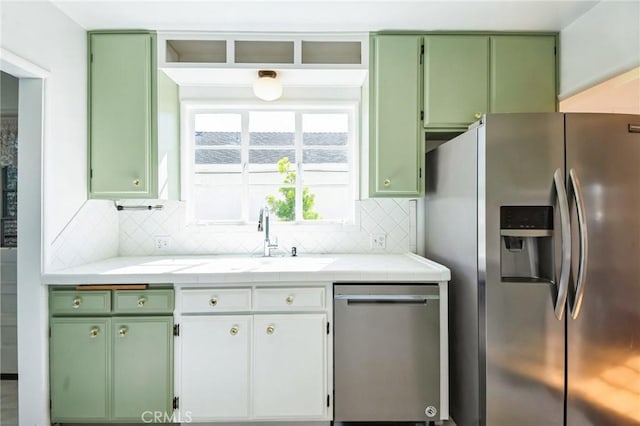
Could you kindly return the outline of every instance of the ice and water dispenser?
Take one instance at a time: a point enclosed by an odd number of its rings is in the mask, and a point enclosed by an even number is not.
[[[554,268],[553,223],[554,215],[552,206],[500,206],[501,261],[501,280],[505,282],[552,282],[554,278]]]

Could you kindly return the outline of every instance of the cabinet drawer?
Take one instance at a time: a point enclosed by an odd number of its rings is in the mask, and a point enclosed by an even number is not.
[[[50,311],[51,315],[58,315],[62,314],[69,315],[75,315],[109,313],[111,309],[111,304],[110,291],[85,291],[63,290],[53,290],[50,294]]]
[[[260,310],[289,310],[312,309],[323,308],[325,305],[325,288],[259,288],[255,290],[255,295],[254,308]]]
[[[208,313],[238,311],[247,311],[251,309],[251,289],[247,288],[239,289],[223,289],[183,290],[182,297],[181,309],[183,313]]]
[[[138,313],[142,314],[161,313],[173,313],[173,289],[158,289],[156,290],[118,290],[114,291],[114,313],[126,313],[131,314]]]

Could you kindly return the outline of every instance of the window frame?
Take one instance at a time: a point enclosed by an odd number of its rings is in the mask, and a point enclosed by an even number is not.
[[[239,168],[242,175],[242,205],[241,220],[199,220],[195,217],[194,200],[194,185],[196,166],[193,160],[195,149],[195,114],[212,113],[238,113],[242,115],[241,122],[242,132],[240,148],[242,152],[242,158],[248,158],[249,143],[244,140],[248,132],[248,115],[250,111],[294,111],[296,123],[295,129],[296,135],[292,148],[296,151],[296,171],[301,177],[302,153],[302,116],[306,113],[316,114],[347,113],[350,131],[346,149],[349,178],[347,199],[352,202],[346,218],[342,220],[311,220],[297,219],[293,221],[278,221],[278,226],[301,226],[309,229],[316,227],[325,230],[332,226],[342,229],[353,226],[359,226],[359,218],[356,212],[356,203],[359,198],[360,170],[360,101],[348,100],[327,101],[323,100],[283,101],[268,104],[256,100],[238,101],[227,100],[221,101],[185,99],[181,101],[181,200],[185,201],[186,213],[185,217],[187,226],[191,227],[220,229],[221,228],[237,229],[241,227],[254,229],[254,224],[249,221],[248,196],[250,185],[246,176],[250,173],[248,162],[241,162]],[[296,194],[296,200],[302,199],[302,176]],[[296,219],[302,216],[302,203],[296,203]],[[312,188],[324,185],[303,185]]]

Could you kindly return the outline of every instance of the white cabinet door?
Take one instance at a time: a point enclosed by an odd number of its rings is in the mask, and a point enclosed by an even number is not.
[[[195,420],[246,418],[250,413],[249,397],[250,393],[250,359],[252,334],[251,329],[251,315],[231,315],[229,316],[203,316],[183,317],[180,332],[181,347],[180,360],[180,405],[181,419],[190,417]]]
[[[325,418],[327,395],[326,386],[326,314],[285,314],[283,315],[254,315],[254,393],[253,397],[254,417],[259,418],[287,417],[310,418]]]

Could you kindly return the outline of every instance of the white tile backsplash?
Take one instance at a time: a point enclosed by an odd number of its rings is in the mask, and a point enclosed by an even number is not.
[[[163,210],[133,210],[117,211],[112,201],[88,200],[49,247],[47,271],[54,271],[117,256],[227,254],[245,254],[260,253],[262,249],[262,235],[257,230],[257,225],[235,226],[187,226],[185,203],[180,201],[150,200],[128,200],[119,203],[127,205],[164,205]],[[355,202],[356,220],[354,225],[314,225],[308,226],[289,224],[272,223],[271,234],[277,237],[279,246],[288,250],[295,245],[299,253],[402,253],[415,250],[415,213],[411,214],[411,199],[369,199]],[[386,249],[372,249],[370,243],[371,234],[386,234]],[[170,248],[164,250],[155,249],[154,236],[171,236]]]
[[[119,223],[118,213],[112,201],[100,200],[88,200],[78,211],[49,247],[44,248],[49,251],[47,256],[49,260],[44,270],[54,271],[113,257],[118,255],[119,247],[119,239],[118,235]]]
[[[257,231],[257,225],[235,226],[187,226],[185,203],[178,201],[161,201],[138,200],[126,201],[128,205],[154,204],[159,203],[165,205],[162,211],[123,211],[119,213],[119,256],[172,254],[216,254],[229,253],[240,254],[259,253],[262,249],[261,233]],[[296,247],[299,253],[356,253],[371,252],[402,253],[410,250],[410,234],[415,228],[410,222],[409,199],[371,199],[356,202],[356,225],[304,226],[300,225],[272,223],[271,230],[273,236],[277,236],[279,245],[284,248]],[[386,250],[371,250],[370,245],[370,236],[374,233],[386,233],[387,241]],[[157,250],[154,246],[154,236],[171,236],[171,247],[166,250]]]

